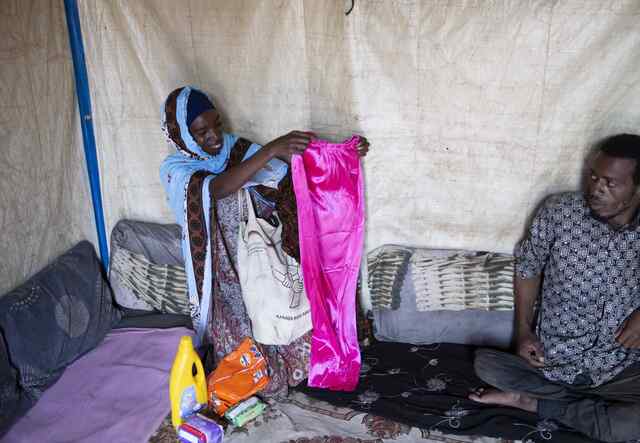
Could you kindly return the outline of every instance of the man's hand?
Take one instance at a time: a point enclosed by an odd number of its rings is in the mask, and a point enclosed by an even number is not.
[[[368,153],[370,144],[369,144],[368,140],[364,137],[360,136],[360,140],[358,146],[357,145],[358,154],[360,157],[364,157]]]
[[[616,341],[625,348],[630,349],[640,349],[640,310],[637,309],[627,317],[622,324],[616,333]]]
[[[315,133],[300,131],[291,131],[291,132],[275,139],[265,145],[264,149],[270,150],[274,156],[290,164],[291,156],[295,154],[302,154],[307,147],[311,139],[315,137]]]
[[[542,344],[536,335],[531,332],[520,334],[517,339],[517,354],[534,367],[539,368],[544,367],[544,352]]]

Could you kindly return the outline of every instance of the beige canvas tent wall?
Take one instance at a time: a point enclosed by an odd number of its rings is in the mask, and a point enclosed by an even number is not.
[[[368,136],[373,148],[364,162],[367,179],[368,226],[367,243],[369,249],[384,243],[511,251],[533,209],[546,194],[578,186],[584,152],[599,138],[619,131],[640,132],[640,2],[616,0],[465,0],[356,0],[352,14],[344,16],[350,0],[146,0],[79,0],[94,112],[107,230],[123,217],[166,222],[172,221],[157,174],[161,161],[170,152],[159,129],[159,110],[166,93],[181,85],[195,83],[213,95],[232,131],[262,143],[292,129],[309,129],[336,141],[354,132]],[[75,124],[72,75],[60,2],[3,0],[3,26],[1,82],[5,144],[1,152],[1,289],[7,289],[72,241],[94,234]],[[37,121],[24,117],[35,113]]]
[[[1,0],[0,6],[0,294],[16,286],[74,243],[84,238],[96,241],[81,138],[78,131],[77,109],[71,56],[69,49],[63,2],[59,0]]]

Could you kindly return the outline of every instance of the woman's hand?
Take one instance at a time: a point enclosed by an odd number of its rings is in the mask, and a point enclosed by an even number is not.
[[[366,156],[369,150],[370,145],[368,141],[365,137],[360,136],[360,140],[358,146],[357,145],[358,154],[361,158],[362,157]]]
[[[277,138],[266,144],[264,148],[272,153],[275,157],[290,164],[291,156],[295,154],[302,154],[307,147],[309,143],[315,136],[315,134],[311,132],[299,131],[292,131],[287,134]]]

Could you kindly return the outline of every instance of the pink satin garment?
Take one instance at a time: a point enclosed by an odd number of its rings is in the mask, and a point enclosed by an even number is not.
[[[313,329],[308,382],[308,386],[347,391],[354,390],[358,382],[361,360],[356,327],[356,286],[363,246],[364,224],[364,209],[363,180],[357,148],[360,138],[355,136],[343,143],[334,144],[321,140],[313,140],[303,154],[292,156],[292,175],[298,210],[299,234],[301,261],[305,289],[310,301]]]

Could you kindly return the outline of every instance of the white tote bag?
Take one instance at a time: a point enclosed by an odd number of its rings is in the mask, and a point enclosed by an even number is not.
[[[299,265],[295,260],[283,252],[281,239],[282,225],[278,218],[278,226],[274,227],[265,220],[256,217],[255,211],[248,189],[238,191],[238,200],[240,215],[240,223],[238,243],[238,270],[244,303],[252,324],[253,337],[258,343],[274,345],[286,345],[308,332],[312,327],[309,302],[303,286],[302,275]],[[248,211],[246,223],[243,211],[243,200],[245,200]]]

